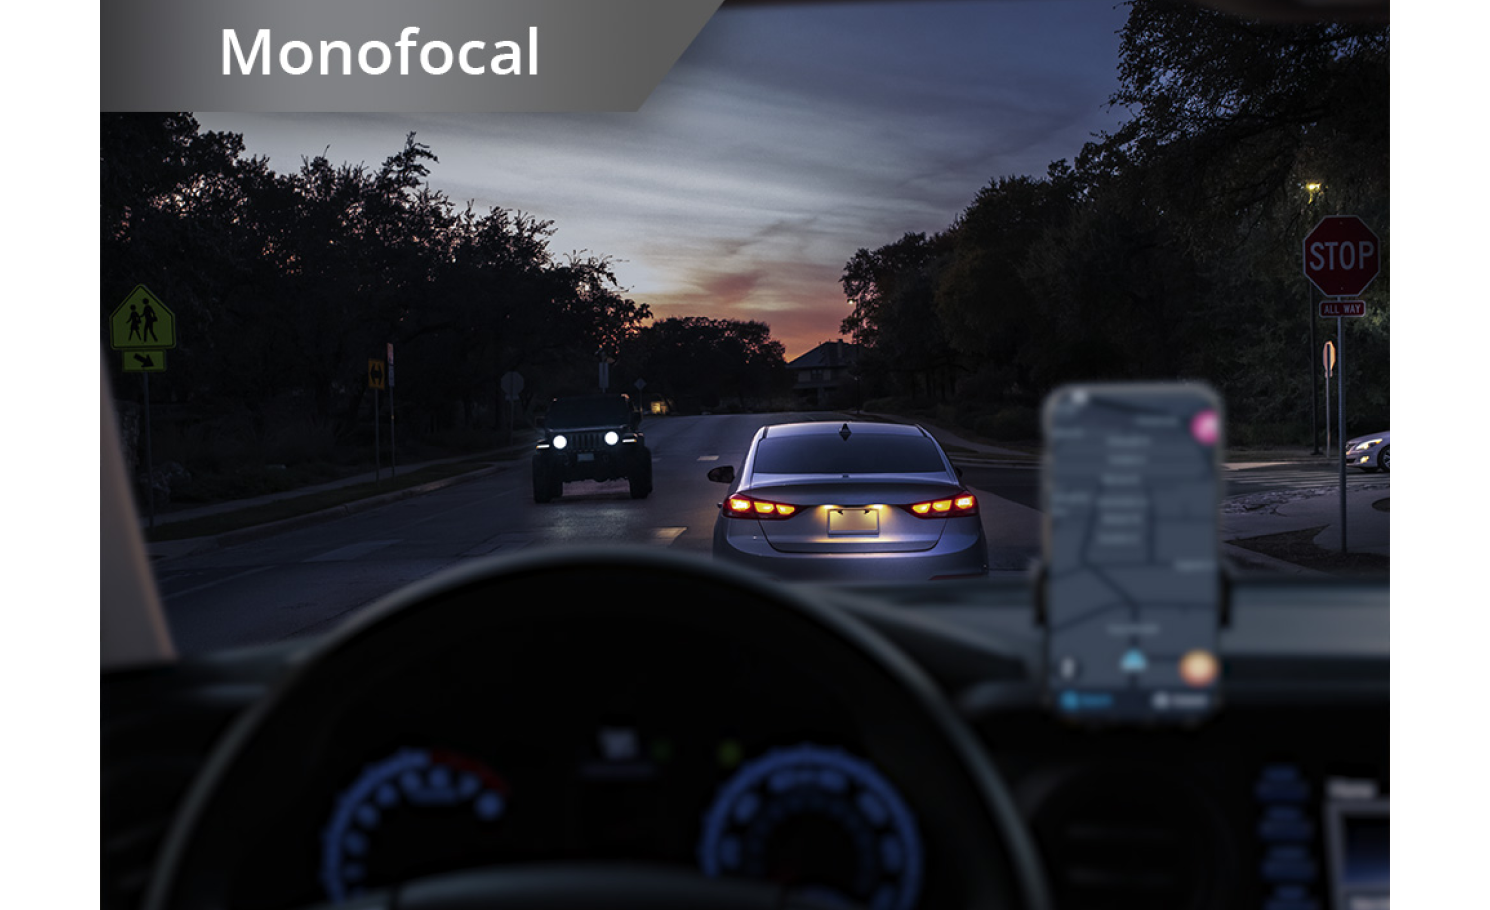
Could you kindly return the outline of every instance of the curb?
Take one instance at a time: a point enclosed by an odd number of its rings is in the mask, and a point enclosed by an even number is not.
[[[161,562],[237,545],[337,519],[505,470],[508,465],[495,465],[413,487],[352,501],[318,511],[223,533],[214,536],[146,544],[152,562]]]
[[[1221,552],[1232,563],[1273,573],[1279,573],[1300,576],[1325,577],[1334,577],[1328,573],[1298,565],[1226,542],[1221,542]]]

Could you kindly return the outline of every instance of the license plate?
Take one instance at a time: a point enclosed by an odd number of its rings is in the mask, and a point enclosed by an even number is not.
[[[596,459],[594,453],[577,453],[577,462],[592,462]]]
[[[877,536],[879,529],[879,516],[876,509],[831,509],[828,515],[828,536]]]

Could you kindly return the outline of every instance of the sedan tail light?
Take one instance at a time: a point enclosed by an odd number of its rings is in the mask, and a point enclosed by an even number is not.
[[[976,497],[967,491],[961,491],[947,498],[925,501],[903,506],[901,507],[917,517],[926,519],[978,515],[978,507]]]
[[[790,518],[798,512],[798,507],[794,505],[754,498],[743,494],[733,494],[723,503],[723,511],[725,515],[737,518],[747,518],[767,520],[778,520]]]

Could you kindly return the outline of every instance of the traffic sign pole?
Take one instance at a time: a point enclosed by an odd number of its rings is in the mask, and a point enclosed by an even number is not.
[[[1311,356],[1311,381],[1310,388],[1311,410],[1311,438],[1315,455],[1320,455],[1318,415],[1318,404],[1320,389],[1317,370]],[[1318,319],[1314,308],[1314,290],[1311,283],[1309,291],[1310,348],[1311,354],[1316,345],[1316,327]],[[1325,387],[1326,407],[1326,433],[1328,436],[1328,376]]]
[[[1328,341],[1324,350],[1325,370],[1324,398],[1325,406],[1325,453],[1330,449],[1332,429],[1330,425],[1330,396],[1329,381],[1332,377],[1332,371],[1329,359],[1331,347]]]
[[[394,349],[392,343],[386,343],[387,383],[390,402],[390,443],[391,477],[396,478],[396,411],[394,405],[394,390],[395,381],[394,358]]]
[[[1327,340],[1322,351],[1322,361],[1324,368],[1324,384],[1326,447],[1326,453],[1330,445],[1330,441],[1332,430],[1330,423],[1330,379],[1334,376],[1335,358],[1335,347],[1333,343]]]
[[[511,445],[515,428],[515,409],[519,394],[525,384],[522,375],[514,371],[509,371],[501,377],[500,384],[503,392],[509,404],[509,424],[507,429],[506,440],[507,444]]]
[[[1339,408],[1339,428],[1337,442],[1340,452],[1341,474],[1341,553],[1348,552],[1347,502],[1346,495],[1347,490],[1345,466],[1347,455],[1344,444],[1347,438],[1346,372],[1344,368],[1343,340],[1345,320],[1337,316],[1337,334],[1339,338],[1340,362],[1338,369],[1340,389]]]
[[[1328,299],[1322,307],[1336,317],[1339,379],[1339,475],[1340,491],[1341,553],[1347,552],[1346,444],[1346,393],[1343,328],[1345,316],[1363,316],[1365,302],[1341,300],[1362,293],[1380,272],[1380,240],[1357,216],[1328,216],[1320,221],[1303,240],[1303,273]]]
[[[146,481],[149,524],[151,530],[155,529],[155,507],[153,493],[153,455],[151,431],[149,376],[148,372],[142,374],[144,401],[143,414],[144,418],[146,449]]]
[[[374,387],[374,414],[375,436],[375,481],[380,483],[381,479],[380,427],[380,400],[379,389]]]

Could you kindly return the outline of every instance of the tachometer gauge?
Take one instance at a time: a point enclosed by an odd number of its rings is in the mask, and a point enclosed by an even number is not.
[[[487,766],[457,752],[425,749],[406,749],[370,766],[339,797],[331,819],[324,830],[321,877],[326,893],[334,902],[357,896],[366,889],[492,861],[493,838],[506,812],[508,792],[507,784]]]
[[[900,795],[873,765],[838,749],[806,744],[772,751],[747,763],[726,783],[706,813],[699,854],[702,871],[712,876],[737,876],[780,883],[797,894],[827,902],[867,906],[872,910],[908,910],[915,905],[922,882],[923,853],[916,822]]]

